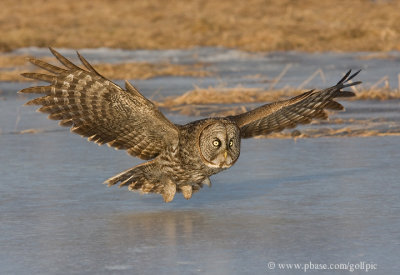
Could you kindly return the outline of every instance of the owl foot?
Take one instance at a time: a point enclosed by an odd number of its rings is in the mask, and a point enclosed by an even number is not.
[[[185,199],[189,200],[192,196],[192,186],[190,185],[183,185],[185,186],[181,186],[180,188]]]
[[[205,178],[202,182],[201,184],[204,184],[208,186],[209,187],[211,187],[212,183],[211,185],[211,182],[209,178]]]
[[[167,181],[164,185],[163,193],[162,194],[163,198],[166,203],[171,202],[174,198],[176,191],[176,184],[169,180],[167,180]]]

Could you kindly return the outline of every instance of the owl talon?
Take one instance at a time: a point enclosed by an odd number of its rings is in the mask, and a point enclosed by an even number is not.
[[[189,200],[192,196],[192,186],[190,185],[186,185],[181,187],[180,188],[185,199]]]
[[[209,178],[204,179],[201,183],[202,184],[204,184],[208,186],[209,187],[213,186],[212,185],[211,182]]]
[[[174,198],[176,191],[176,183],[175,185],[172,181],[168,180],[166,184],[165,183],[162,195],[165,203],[166,202],[167,203],[172,201]]]

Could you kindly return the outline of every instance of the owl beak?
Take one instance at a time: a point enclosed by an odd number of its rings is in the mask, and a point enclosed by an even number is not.
[[[224,151],[224,157],[226,161],[227,155],[227,151]]]

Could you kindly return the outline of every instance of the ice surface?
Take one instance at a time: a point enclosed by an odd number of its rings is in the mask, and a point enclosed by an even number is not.
[[[205,187],[187,202],[179,193],[173,202],[165,205],[159,195],[142,195],[114,187],[108,188],[100,183],[111,176],[142,161],[105,146],[100,147],[68,132],[29,107],[20,107],[27,100],[14,95],[15,91],[30,84],[0,83],[4,98],[0,102],[0,274],[260,274],[271,273],[267,266],[268,262],[283,263],[309,263],[330,264],[363,262],[377,264],[378,270],[372,274],[397,274],[400,267],[398,259],[400,252],[400,136],[351,138],[269,139],[252,139],[243,141],[240,159],[231,169],[212,177],[213,188]],[[244,76],[264,68],[277,68],[276,73],[288,62],[298,64],[287,77],[288,82],[304,78],[306,68],[311,72],[320,66],[330,66],[329,77],[335,82],[338,74],[349,67],[356,68],[366,65],[350,54],[304,55],[291,53],[270,55],[248,56],[232,51],[197,49],[201,60],[216,63],[226,69],[224,74],[228,80],[234,75]],[[376,102],[365,101],[361,102],[345,102],[347,111],[337,116],[375,119],[383,118],[385,128],[399,121],[399,101]],[[147,96],[162,85],[167,93],[178,94],[190,89],[193,83],[202,79],[166,77],[141,81],[139,85]],[[144,52],[127,54],[123,51],[107,51],[112,58],[139,58]],[[360,78],[367,80],[374,75],[375,65],[369,62]],[[186,51],[164,52],[165,56],[190,59]],[[175,122],[183,123],[195,118],[166,114]],[[302,270],[275,270],[276,274],[304,274]],[[36,134],[15,134],[19,131],[32,128],[43,130]],[[160,59],[157,53],[146,51],[146,58]],[[104,54],[104,50],[82,52],[95,56]],[[362,270],[351,274],[365,274]]]

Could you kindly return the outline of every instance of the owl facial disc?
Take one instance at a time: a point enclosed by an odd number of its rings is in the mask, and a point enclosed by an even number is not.
[[[239,156],[240,152],[240,134],[238,127],[228,121],[222,120],[216,120],[206,126],[202,131],[199,138],[199,148],[201,157],[206,165],[213,168],[229,168],[235,163]]]

